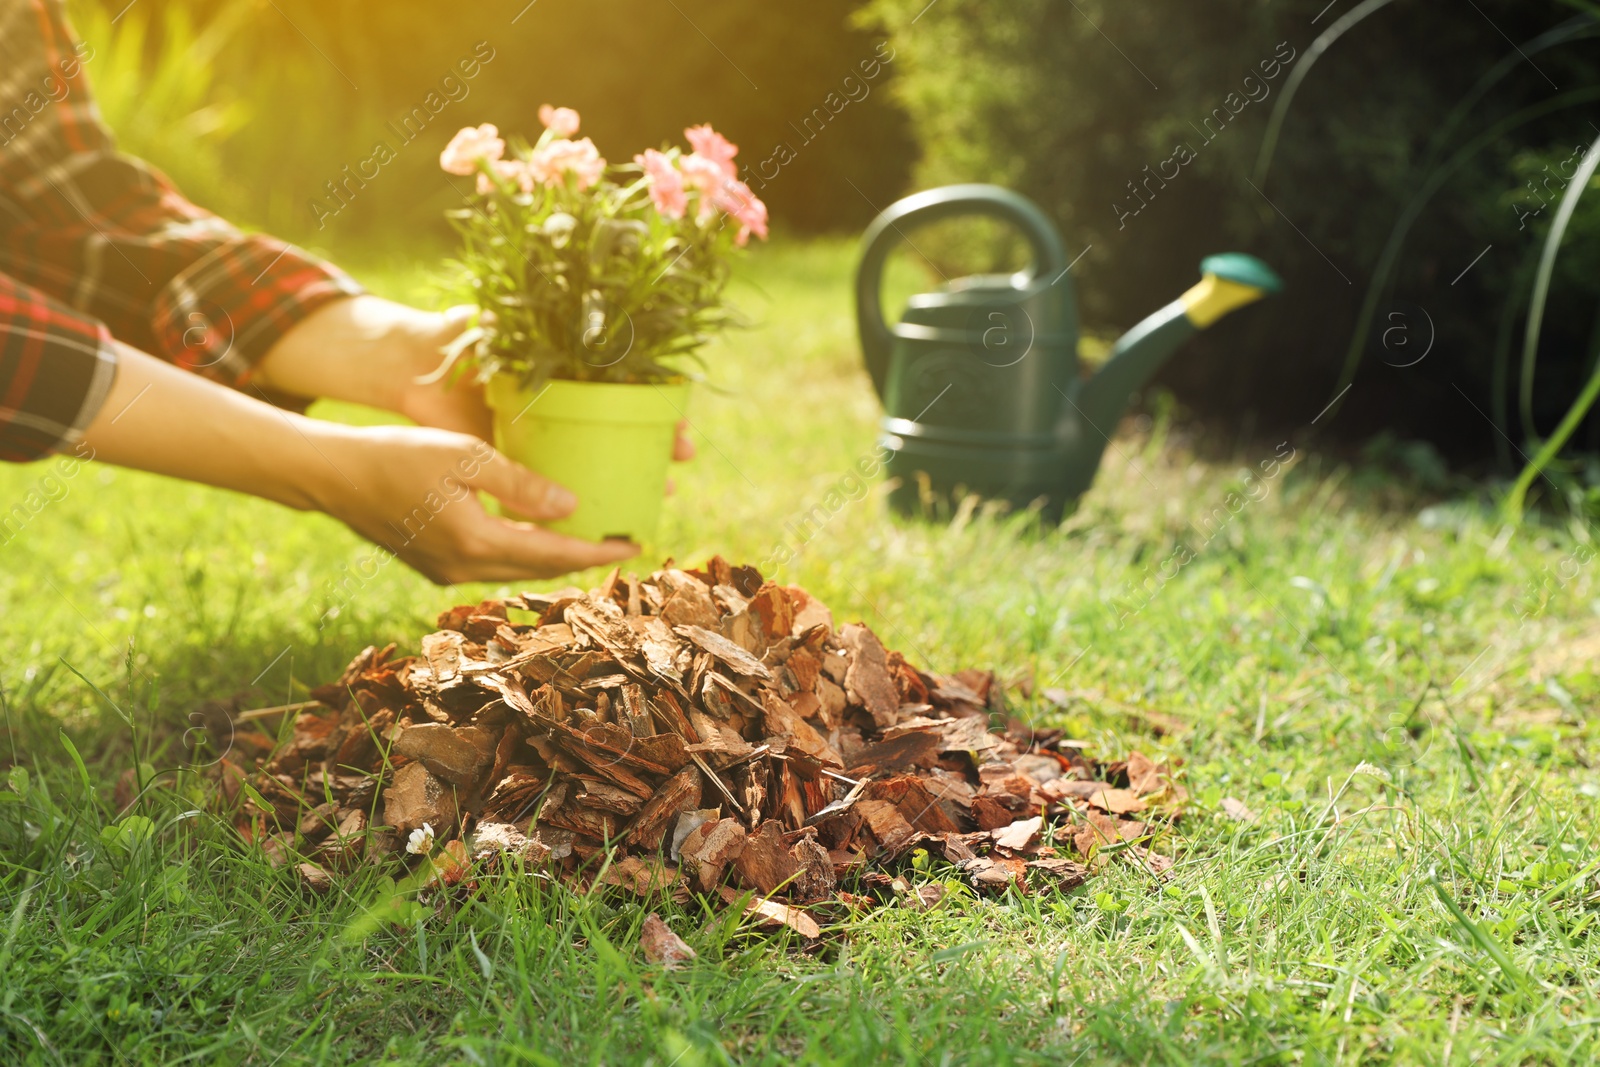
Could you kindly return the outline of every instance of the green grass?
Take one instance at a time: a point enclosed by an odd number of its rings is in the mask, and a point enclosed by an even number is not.
[[[116,470],[85,466],[0,552],[0,673],[7,734],[0,757],[28,770],[0,790],[0,1062],[72,1062],[721,1063],[1403,1062],[1469,1064],[1584,1062],[1597,1056],[1596,842],[1600,603],[1586,532],[1550,524],[1505,534],[1482,503],[1425,501],[1381,472],[1337,465],[1306,446],[1211,538],[1199,533],[1276,443],[1238,445],[1227,461],[1201,459],[1183,430],[1159,422],[1121,435],[1084,507],[1059,531],[978,508],[927,525],[889,519],[877,495],[844,504],[781,572],[933,669],[996,666],[1022,710],[1116,755],[1132,748],[1183,758],[1193,810],[1161,848],[1180,860],[1164,886],[1120,861],[1074,894],[981,899],[959,892],[928,916],[895,907],[842,923],[816,954],[707,911],[656,905],[701,954],[696,966],[672,975],[646,964],[635,946],[645,907],[629,897],[582,897],[534,878],[490,880],[472,903],[448,913],[416,912],[359,942],[341,935],[386,889],[374,872],[319,898],[238,845],[191,791],[152,788],[137,806],[155,832],[114,819],[111,785],[137,759],[157,768],[178,766],[189,713],[207,698],[267,705],[298,698],[369,642],[413,643],[439,609],[494,588],[437,589],[391,564],[325,627],[323,590],[366,550],[338,524],[240,497]],[[759,253],[742,298],[759,323],[711,352],[724,392],[701,391],[692,412],[702,457],[682,472],[655,554],[757,561],[871,449],[876,409],[850,334],[849,246],[820,242]],[[0,505],[24,498],[48,467],[0,469]],[[407,296],[418,272],[395,264],[365,275],[382,290]],[[1253,808],[1255,822],[1227,818],[1224,798]],[[1195,557],[1172,573],[1180,541]]]

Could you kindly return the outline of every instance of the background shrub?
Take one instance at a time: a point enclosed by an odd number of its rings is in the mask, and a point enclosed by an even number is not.
[[[1313,66],[1289,113],[1270,173],[1250,184],[1270,112],[1318,36],[1358,5],[1342,0],[1246,0],[1113,2],[1102,0],[874,0],[869,17],[889,30],[900,57],[900,91],[923,149],[917,184],[994,180],[1032,195],[1059,220],[1072,253],[1090,247],[1076,275],[1088,324],[1104,332],[1124,329],[1192,283],[1200,256],[1231,247],[1256,252],[1282,270],[1291,286],[1287,298],[1224,325],[1170,366],[1163,380],[1197,409],[1261,427],[1305,425],[1341,388],[1357,310],[1395,218],[1426,178],[1430,138],[1478,78],[1509,54],[1517,63],[1449,139],[1446,155],[1505,117],[1543,102],[1561,105],[1546,117],[1497,137],[1447,182],[1421,216],[1382,300],[1352,388],[1332,425],[1345,434],[1423,436],[1461,455],[1507,448],[1485,413],[1515,440],[1549,429],[1563,415],[1593,362],[1600,276],[1593,268],[1600,209],[1589,201],[1569,231],[1545,321],[1529,426],[1518,418],[1516,357],[1522,336],[1521,303],[1555,204],[1522,225],[1518,205],[1538,206],[1526,182],[1596,138],[1597,100],[1571,95],[1594,84],[1599,40],[1592,36],[1520,59],[1511,49],[1573,17],[1573,8],[1549,0],[1445,5],[1396,0],[1353,28]],[[1171,181],[1148,181],[1183,143],[1195,153]],[[1402,368],[1424,348],[1430,319],[1437,335],[1427,359]],[[1596,445],[1600,421],[1592,417],[1576,440]],[[1497,370],[1497,335],[1513,339]],[[1382,348],[1382,329],[1404,325]],[[1271,62],[1293,57],[1273,78]]]

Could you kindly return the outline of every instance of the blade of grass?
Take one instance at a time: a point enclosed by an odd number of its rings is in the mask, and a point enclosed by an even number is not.
[[[1264,186],[1288,110],[1300,86],[1318,59],[1342,36],[1372,14],[1389,4],[1393,0],[1366,0],[1362,4],[1341,17],[1313,42],[1303,59],[1294,67],[1271,114],[1255,167],[1252,180],[1259,186]]]
[[[1432,875],[1429,879],[1438,897],[1457,923],[1517,986],[1524,987],[1528,984],[1527,976],[1517,967],[1499,941],[1492,934],[1470,918],[1446,890],[1436,875]]]
[[[88,802],[92,805],[94,796],[91,779],[85,763],[76,747],[64,730],[59,730],[58,735],[61,742],[68,753],[79,774]]]
[[[1352,381],[1365,348],[1367,332],[1376,313],[1378,304],[1394,271],[1411,229],[1433,197],[1466,162],[1510,132],[1566,108],[1578,106],[1600,99],[1600,87],[1589,87],[1559,95],[1519,111],[1490,126],[1431,172],[1401,212],[1375,267],[1354,329],[1342,373],[1333,388],[1336,396]]]
[[[1538,347],[1553,272],[1562,241],[1578,204],[1600,164],[1600,137],[1597,137],[1580,167],[1568,185],[1546,238],[1530,295],[1522,358],[1519,399],[1526,430],[1531,436],[1535,431],[1532,419],[1532,394]],[[1600,393],[1600,364],[1599,364],[1557,428],[1523,469],[1505,501],[1505,513],[1509,522],[1521,523],[1527,491],[1575,431]]]

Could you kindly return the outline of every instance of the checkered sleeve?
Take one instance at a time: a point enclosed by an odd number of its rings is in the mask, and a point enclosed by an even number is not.
[[[101,408],[113,382],[118,359],[106,326],[65,306],[42,293],[0,273],[0,460],[16,462],[36,459],[75,443]]]
[[[243,385],[255,363],[293,326],[325,303],[362,291],[348,275],[289,244],[264,235],[248,234],[184,199],[163,174],[145,163],[118,153],[90,92],[87,74],[94,66],[95,50],[72,35],[59,0],[0,0],[0,270],[73,310],[105,324],[117,339],[231,386]]]

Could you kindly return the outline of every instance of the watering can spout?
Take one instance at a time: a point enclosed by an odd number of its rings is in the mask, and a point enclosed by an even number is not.
[[[1082,385],[1077,402],[1081,414],[1104,439],[1113,433],[1131,397],[1183,342],[1231,312],[1282,290],[1282,281],[1265,263],[1248,255],[1229,253],[1207,257],[1201,264],[1202,280],[1176,300],[1144,320],[1119,339],[1106,363]]]

